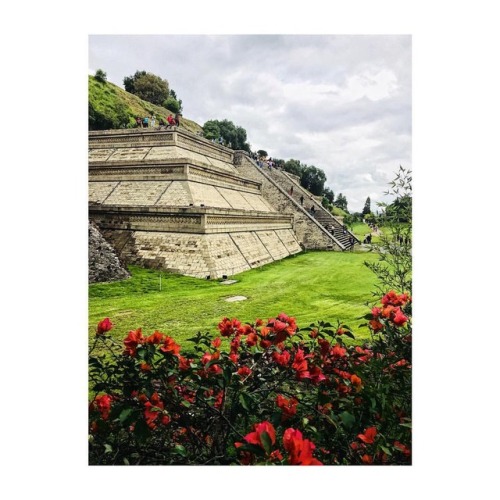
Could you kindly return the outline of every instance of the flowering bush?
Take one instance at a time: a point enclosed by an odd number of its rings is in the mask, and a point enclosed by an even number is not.
[[[360,346],[348,345],[343,339],[354,337],[348,325],[321,322],[299,329],[294,318],[282,313],[275,318],[243,324],[236,319],[223,318],[217,327],[220,335],[213,337],[200,333],[188,340],[195,345],[188,355],[169,335],[156,331],[147,336],[139,329],[128,332],[122,345],[115,342],[108,333],[114,326],[107,318],[99,322],[89,358],[90,387],[92,396],[89,407],[89,463],[94,464],[215,464],[337,465],[350,464],[411,464],[411,298],[391,291],[382,298],[380,307],[374,307],[365,319],[372,333],[371,342]]]

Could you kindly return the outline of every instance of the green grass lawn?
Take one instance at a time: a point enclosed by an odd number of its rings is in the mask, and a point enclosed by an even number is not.
[[[378,259],[376,254],[349,252],[318,252],[305,253],[230,277],[239,281],[231,285],[222,285],[217,281],[208,281],[176,275],[162,273],[160,290],[160,272],[131,267],[132,278],[123,282],[89,285],[89,337],[93,338],[97,322],[107,316],[116,325],[111,332],[116,339],[122,340],[130,330],[141,327],[144,334],[151,334],[156,329],[175,338],[185,348],[190,348],[191,344],[184,341],[199,331],[218,334],[217,324],[224,316],[237,318],[243,322],[252,322],[257,318],[268,319],[282,312],[296,317],[298,326],[303,327],[321,319],[336,324],[339,319],[352,328],[358,342],[369,337],[369,329],[357,327],[365,320],[359,318],[369,312],[365,303],[373,300],[372,292],[376,281],[375,275],[364,265],[364,261],[372,261]],[[249,299],[241,302],[224,302],[225,298],[237,295],[245,296]]]

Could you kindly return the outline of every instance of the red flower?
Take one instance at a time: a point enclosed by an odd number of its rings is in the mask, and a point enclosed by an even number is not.
[[[394,443],[394,447],[401,451],[406,456],[410,456],[411,454],[411,453],[410,449],[403,444],[398,441],[395,441]]]
[[[312,453],[316,446],[311,441],[304,439],[301,432],[292,428],[290,428],[285,431],[283,437],[283,444],[289,455],[288,461],[292,465],[324,465],[312,456]]]
[[[409,295],[405,293],[398,295],[394,290],[390,290],[381,300],[382,304],[384,305],[401,306],[405,304],[410,301]]]
[[[140,367],[141,371],[146,372],[151,371],[151,366],[148,364],[144,362],[143,361],[140,365]]]
[[[180,345],[174,342],[176,341],[170,337],[165,335],[164,344],[160,349],[163,353],[171,354],[175,356],[179,356],[180,350]]]
[[[216,338],[212,340],[211,345],[216,348],[216,349],[220,347],[221,343],[221,337],[216,337]]]
[[[297,373],[297,378],[309,378],[310,376],[308,369],[307,358],[312,357],[309,355],[304,355],[304,351],[302,349],[298,349],[295,355],[294,362],[292,363],[292,367]]]
[[[154,333],[145,339],[145,343],[158,344],[159,344],[163,341],[164,335],[163,333],[156,331]]]
[[[239,334],[244,333],[244,328],[241,327],[241,322],[234,318],[230,320],[225,316],[222,321],[218,324],[218,328],[222,336],[226,337],[230,337],[235,334]]]
[[[408,320],[407,316],[404,315],[399,307],[398,307],[394,316],[392,320],[393,321],[395,325],[400,326],[404,325]]]
[[[329,341],[325,339],[321,339],[321,338],[317,340],[317,341],[320,346],[320,352],[323,357],[327,355],[330,349],[331,345]]]
[[[145,402],[144,406],[145,406],[144,414],[146,421],[147,425],[152,429],[156,428],[156,421],[160,415],[167,417],[167,419],[160,419],[162,423],[167,423],[171,420],[166,415],[163,415],[164,404],[160,399],[157,393],[153,393],[153,394],[149,400]]]
[[[381,315],[385,318],[389,319],[390,318],[394,315],[396,311],[396,307],[392,305],[386,305],[382,310]]]
[[[109,319],[110,318],[105,318],[99,322],[97,326],[96,335],[101,335],[108,331],[112,329],[113,325]]]
[[[265,450],[263,439],[263,433],[265,432],[269,437],[273,446],[276,441],[276,433],[274,427],[269,421],[265,421],[254,425],[254,431],[246,435],[244,438],[249,444],[253,444],[257,445],[261,447]]]
[[[365,464],[372,464],[373,462],[373,458],[367,454],[364,454],[361,458],[362,462]]]
[[[127,336],[124,340],[124,344],[126,347],[123,354],[128,356],[135,357],[137,353],[137,349],[138,345],[143,343],[144,339],[142,335],[142,329],[140,328],[129,332]]]
[[[314,366],[309,369],[310,377],[311,381],[316,385],[323,381],[323,380],[327,380],[321,369],[317,366]]]
[[[214,407],[220,409],[222,405],[224,396],[224,391],[222,390],[215,395]],[[222,369],[221,370],[222,372]]]
[[[369,325],[374,331],[374,333],[377,333],[379,331],[383,330],[384,326],[381,322],[376,319],[374,319],[369,321]]]
[[[272,343],[277,344],[284,341],[295,333],[297,329],[296,321],[294,317],[289,317],[284,313],[280,313],[276,319],[270,319],[267,327],[271,327],[272,331],[275,335]],[[264,335],[264,334],[261,330],[261,334]]]
[[[357,358],[357,361],[362,362],[367,362],[372,356],[373,358],[373,353],[368,349],[362,349],[361,347],[357,346],[355,348],[356,353],[360,354],[362,355]]]
[[[245,366],[242,367],[237,370],[237,374],[241,377],[244,378],[248,376],[252,373],[252,371],[249,367]]]
[[[287,399],[281,395],[277,395],[276,401],[278,406],[282,411],[282,416],[284,420],[295,415],[297,411],[298,400],[294,398]]]
[[[257,344],[258,338],[257,334],[254,331],[247,335],[246,341],[247,345],[251,347],[256,345]]]
[[[365,429],[364,434],[358,434],[358,438],[366,444],[373,444],[377,433],[377,431],[376,427],[372,427]]]
[[[272,342],[268,340],[262,338],[259,344],[262,349],[268,349],[272,344]]]
[[[107,420],[109,418],[109,414],[111,409],[111,405],[112,397],[106,394],[96,396],[94,401],[92,407],[98,410],[103,420]]]
[[[272,356],[276,363],[280,365],[281,366],[287,366],[290,360],[290,352],[286,350],[283,350],[280,355],[277,351],[273,352]]]
[[[294,318],[291,318],[287,316],[284,312],[282,312],[277,316],[278,320],[279,320],[286,323],[290,321],[290,320],[294,320]]]
[[[337,344],[332,348],[330,352],[331,354],[334,358],[338,358],[346,356],[346,349],[342,347],[340,346],[342,345]]]
[[[193,359],[188,359],[182,356],[180,356],[178,357],[179,361],[179,368],[181,371],[185,371],[190,369],[190,364],[192,360]]]
[[[398,361],[397,362],[390,365],[389,366],[390,369],[395,369],[399,367],[409,366],[407,367],[410,368],[412,367],[406,359],[402,359]]]
[[[230,352],[233,353],[237,353],[241,343],[241,337],[238,335],[236,335],[230,343]]]
[[[356,375],[354,373],[350,378],[351,384],[357,388],[360,389],[362,384],[362,380]]]
[[[205,365],[212,359],[212,354],[208,352],[207,352],[202,356],[201,361],[201,362],[204,366]]]
[[[220,355],[220,351],[216,351],[212,354],[208,352],[207,352],[202,356],[201,361],[202,365],[206,365],[211,361],[219,359]],[[207,373],[218,374],[222,373],[222,368],[217,364],[212,364],[212,365],[205,369]]]

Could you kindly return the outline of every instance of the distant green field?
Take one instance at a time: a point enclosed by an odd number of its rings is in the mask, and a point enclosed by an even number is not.
[[[237,318],[243,322],[252,322],[259,318],[266,320],[282,312],[295,317],[300,328],[318,320],[328,321],[335,325],[340,320],[351,327],[358,342],[369,337],[369,329],[357,327],[365,321],[359,318],[368,312],[366,302],[374,300],[372,293],[376,280],[375,275],[364,265],[364,261],[372,261],[378,259],[376,254],[349,252],[318,252],[303,253],[233,277],[239,282],[231,285],[223,285],[216,281],[209,281],[162,273],[160,291],[160,272],[131,267],[132,278],[122,282],[106,284],[94,284],[89,286],[89,337],[93,337],[97,322],[107,316],[116,325],[111,332],[117,340],[122,340],[130,330],[142,327],[144,334],[150,334],[156,329],[175,338],[184,348],[191,346],[185,340],[200,331],[217,334],[217,325],[224,316]],[[223,299],[237,295],[247,296],[247,300],[240,302],[227,302]]]

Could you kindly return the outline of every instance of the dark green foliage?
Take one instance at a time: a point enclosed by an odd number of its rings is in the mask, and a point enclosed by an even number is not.
[[[323,196],[327,199],[330,204],[333,204],[334,200],[334,194],[332,190],[330,188],[326,187],[323,191]]]
[[[101,83],[106,83],[107,81],[107,75],[103,70],[99,69],[96,72],[94,77],[95,79],[96,80]]]
[[[299,160],[291,159],[287,161],[286,161],[284,165],[284,170],[292,174],[296,175],[300,177],[305,166],[301,164]]]
[[[398,198],[391,204],[387,206],[385,211],[386,217],[394,221],[401,222],[410,222],[412,213],[412,198],[406,195]]]
[[[143,76],[147,75],[145,71],[137,71],[134,75],[129,77],[125,77],[123,81],[125,90],[130,93],[135,94],[135,81],[142,76]]]
[[[180,104],[174,97],[170,96],[163,102],[162,106],[174,113],[179,113],[180,111]]]
[[[378,290],[386,289],[393,289],[411,293],[412,285],[412,218],[411,214],[412,186],[411,170],[406,170],[401,166],[394,180],[389,184],[391,188],[384,194],[395,196],[395,200],[392,204],[378,203],[383,212],[378,218],[378,222],[383,228],[383,234],[377,247],[379,251],[379,262],[365,262],[366,266],[375,273],[380,283]]]
[[[176,102],[177,100],[178,108],[179,109],[173,111],[180,113],[182,113],[183,109],[182,104],[182,99],[179,99],[177,96],[176,92],[172,89],[170,89],[170,97],[172,97]],[[167,108],[170,109],[172,108]]]
[[[315,195],[319,195],[323,194],[324,184],[326,181],[326,176],[323,170],[311,165],[304,168],[301,175],[301,185]]]
[[[371,202],[370,197],[367,197],[362,213],[364,215],[370,214],[371,212]]]
[[[345,211],[347,211],[347,200],[343,194],[341,193],[340,192],[335,201],[334,200],[334,205],[340,208]]]
[[[210,140],[222,138],[225,144],[236,150],[243,150],[251,153],[250,146],[247,141],[247,133],[245,129],[239,126],[237,126],[231,121],[225,119],[221,121],[217,120],[208,120],[203,126],[204,137]]]
[[[159,76],[143,71],[138,71],[132,76],[124,78],[124,85],[126,91],[136,95],[142,99],[157,105],[162,105],[165,100],[169,97],[169,85],[167,80],[164,80]]]

